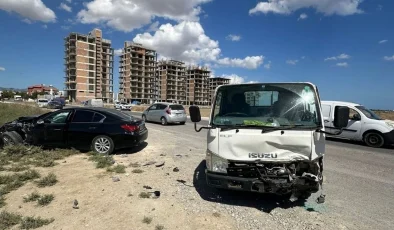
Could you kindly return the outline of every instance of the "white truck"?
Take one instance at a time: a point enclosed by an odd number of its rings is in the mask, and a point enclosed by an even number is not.
[[[316,86],[311,83],[249,83],[243,84],[222,85],[216,88],[208,126],[197,129],[196,123],[201,121],[200,108],[196,106],[189,106],[189,114],[197,132],[207,128],[206,167],[205,171],[207,184],[212,187],[263,193],[272,193],[280,195],[287,195],[290,201],[308,198],[312,193],[321,192],[317,202],[322,203],[326,200],[322,190],[325,146],[325,131],[319,94]],[[339,131],[330,135],[339,135],[348,124],[349,108],[337,106],[335,110],[333,124]]]

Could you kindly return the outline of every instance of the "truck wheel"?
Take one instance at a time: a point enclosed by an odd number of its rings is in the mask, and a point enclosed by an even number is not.
[[[379,148],[383,146],[384,144],[384,140],[383,136],[380,133],[376,132],[370,132],[366,134],[365,134],[364,138],[364,142],[370,147]]]
[[[14,131],[9,131],[11,132],[6,132],[2,134],[2,138],[4,145],[4,146],[9,145],[14,145],[21,144],[23,143],[23,139],[21,135],[18,133]]]
[[[99,154],[103,155],[107,155],[111,154],[114,150],[114,144],[113,140],[109,137],[104,135],[101,135],[94,138],[91,145],[91,150]]]

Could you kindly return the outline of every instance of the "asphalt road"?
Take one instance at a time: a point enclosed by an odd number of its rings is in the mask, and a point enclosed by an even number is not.
[[[392,216],[394,212],[394,149],[390,148],[385,148],[377,149],[368,147],[361,144],[352,142],[328,140],[326,145],[325,166],[325,183],[324,187],[326,194],[326,198],[329,208],[329,212],[334,212],[343,218],[358,225],[365,225],[366,229],[390,229],[394,224]],[[201,151],[205,151],[206,145],[206,131],[204,130],[198,133],[194,131],[193,123],[189,121],[184,125],[175,125],[163,126],[159,124],[148,124],[148,129],[152,129],[159,130],[167,135],[173,135],[174,140],[180,141],[182,139],[194,140],[192,145],[199,146]],[[131,114],[137,117],[141,117],[141,113],[131,112]],[[207,125],[207,121],[201,121],[198,126]]]

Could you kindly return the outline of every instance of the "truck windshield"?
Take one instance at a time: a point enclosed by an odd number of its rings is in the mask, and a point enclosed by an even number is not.
[[[366,108],[363,106],[354,106],[358,109],[367,117],[371,119],[378,120],[382,120],[382,118],[381,118],[376,114],[372,111],[367,108]]]
[[[321,116],[319,107],[317,106],[318,100],[315,89],[312,85],[304,83],[277,83],[275,84],[251,84],[229,85],[223,86],[218,89],[215,99],[213,111],[212,124],[218,126],[227,126],[254,127],[258,126],[267,127],[284,127],[282,126],[305,128],[316,128],[321,126]]]

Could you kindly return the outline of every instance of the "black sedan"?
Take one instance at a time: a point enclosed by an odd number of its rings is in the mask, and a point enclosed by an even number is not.
[[[3,132],[1,133],[4,138],[12,139],[12,143],[24,142],[30,144],[46,147],[61,148],[66,147],[72,147],[81,150],[91,150],[100,154],[111,154],[114,150],[133,147],[138,145],[146,140],[148,136],[148,131],[143,121],[125,113],[111,109],[90,107],[86,108],[74,107],[76,108],[67,108],[44,114],[36,117],[20,119],[7,124],[2,128]],[[18,127],[28,127],[23,131],[18,129]]]
[[[48,101],[47,108],[50,109],[61,109],[63,108],[63,104],[62,103],[58,101],[53,100],[49,102]]]

